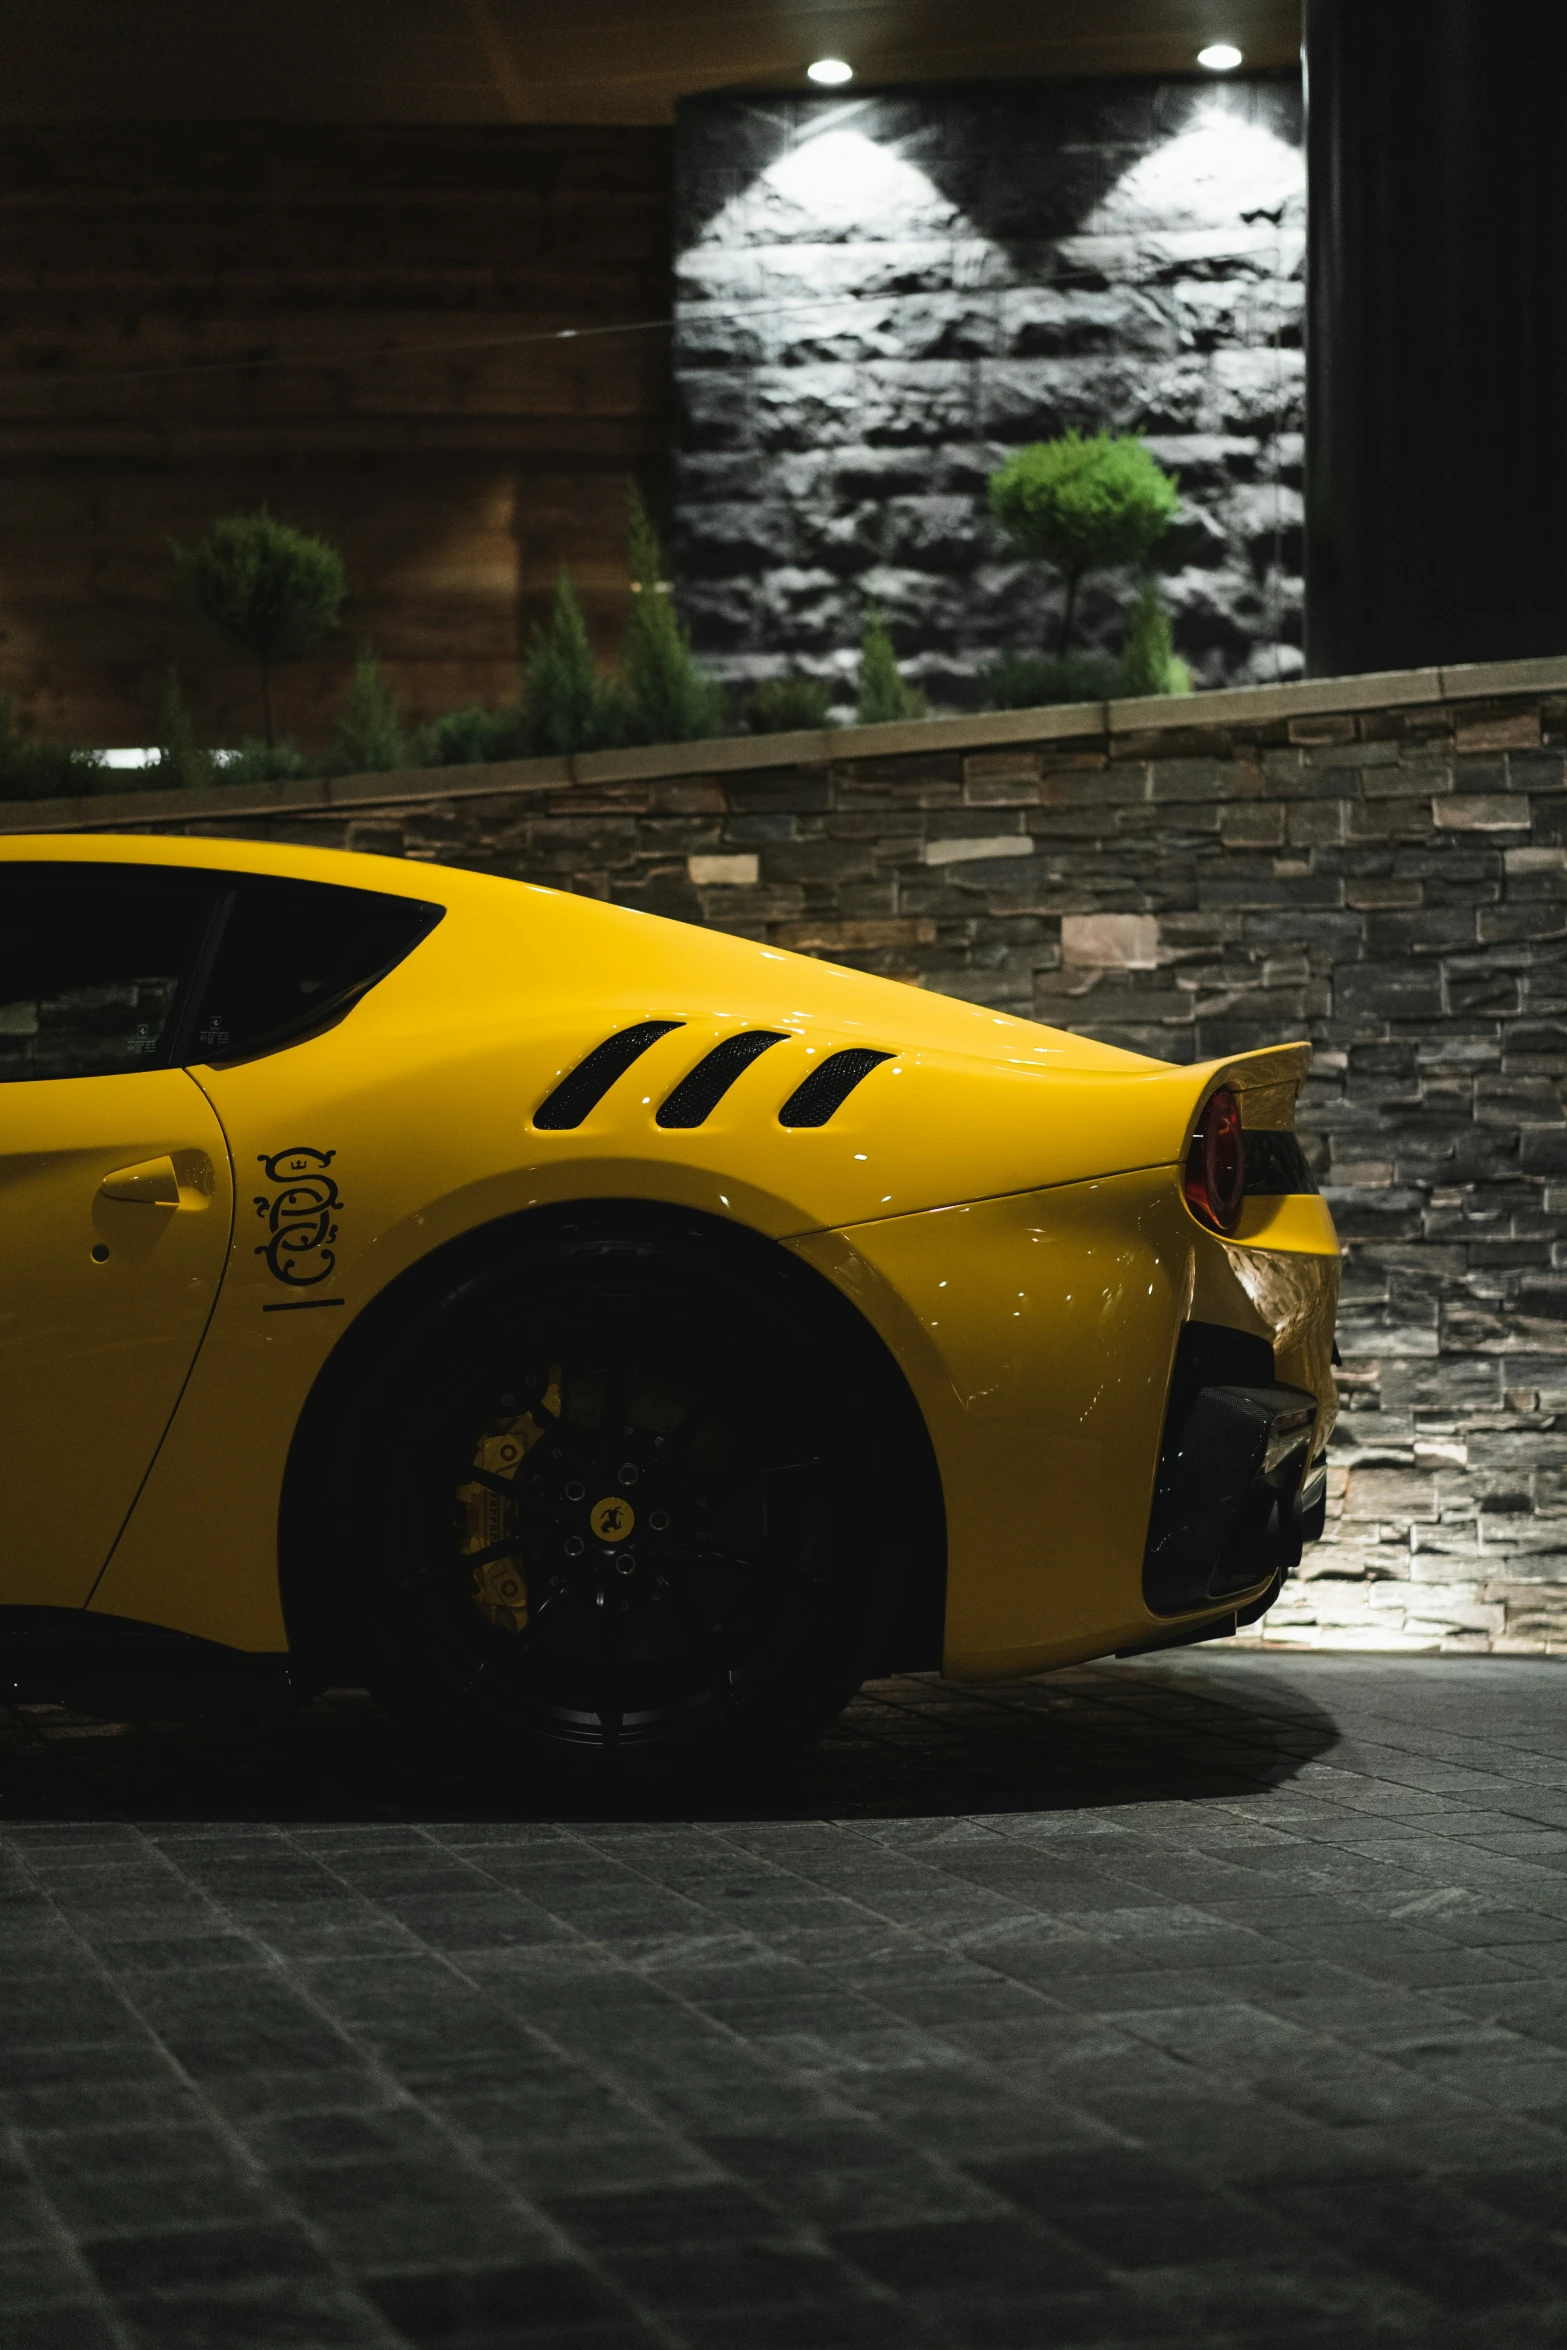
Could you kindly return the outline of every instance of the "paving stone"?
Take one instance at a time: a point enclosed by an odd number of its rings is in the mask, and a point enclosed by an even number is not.
[[[0,2179],[0,2334],[23,2350],[202,2344],[680,2346],[1158,2343],[1162,2348],[1357,2342],[1556,2344],[1567,2296],[1567,1982],[1557,1830],[1534,1825],[1541,1798],[1567,1788],[1567,1681],[1552,1661],[1299,1658],[1214,1649],[967,1691],[924,1677],[872,1686],[816,1751],[724,1793],[666,1777],[533,1810],[456,1779],[422,1777],[366,1700],[321,1700],[278,1741],[239,1724],[124,1726],[116,1738],[50,1741],[31,1712],[0,1723],[0,1867],[22,1896],[14,1946],[0,1921],[0,2012],[12,2018]],[[273,1944],[251,1872],[308,1917],[351,1883],[371,1925],[395,1912],[404,1930],[347,1958]],[[447,1932],[451,1903],[522,1898],[572,1933],[468,1947]],[[114,1904],[143,1919],[150,1882],[210,1917],[146,1967]],[[43,1996],[33,1964],[42,1913],[60,1924]],[[309,2044],[321,2065],[277,2063]]]

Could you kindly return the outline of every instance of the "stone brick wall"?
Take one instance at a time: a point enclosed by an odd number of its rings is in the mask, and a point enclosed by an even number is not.
[[[0,811],[0,830],[122,822],[344,845],[517,875],[831,957],[1184,1062],[1307,1035],[1317,1050],[1300,1122],[1345,1244],[1343,1416],[1332,1458],[1331,1529],[1266,1625],[1268,1637],[1353,1645],[1517,1649],[1567,1646],[1567,659],[1216,694],[1186,705],[1122,704],[415,775],[285,787],[194,805],[177,797]]]
[[[1014,448],[1072,427],[1136,432],[1181,476],[1185,509],[1159,554],[1179,647],[1206,685],[1294,676],[1301,670],[1301,558],[1303,174],[1297,78],[1198,79],[925,90],[880,98],[704,98],[681,109],[676,137],[678,556],[683,601],[703,653],[731,679],[757,679],[794,664],[850,688],[865,596],[879,601],[911,670],[942,703],[972,705],[975,670],[998,650],[1043,650],[1058,600],[1038,568],[1019,564],[985,516],[985,478]],[[1116,647],[1124,582],[1098,582],[1086,602],[1087,635]]]

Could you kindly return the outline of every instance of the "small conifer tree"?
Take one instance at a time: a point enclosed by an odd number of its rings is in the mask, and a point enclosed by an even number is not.
[[[1190,671],[1174,653],[1172,621],[1151,579],[1144,582],[1132,606],[1125,646],[1121,658],[1121,691],[1129,696],[1189,693],[1191,689]]]
[[[520,745],[524,755],[564,755],[599,747],[613,739],[616,730],[610,696],[599,676],[585,622],[570,574],[561,568],[549,621],[534,631],[523,673]]]
[[[698,669],[666,578],[658,539],[639,493],[633,486],[629,499],[631,607],[622,654],[627,734],[635,742],[670,743],[705,738],[721,732],[724,721],[724,698],[721,686]]]
[[[410,748],[402,714],[370,645],[360,646],[348,702],[336,731],[333,765],[341,774],[378,773],[397,769],[409,762]]]
[[[1065,599],[1057,650],[1064,654],[1070,646],[1080,585],[1086,573],[1105,568],[1145,563],[1179,507],[1179,480],[1163,470],[1134,436],[1111,436],[1103,430],[1089,438],[1070,431],[1058,439],[1025,447],[989,478],[990,512],[1022,553],[1048,561],[1064,575]]]
[[[167,673],[158,719],[158,757],[151,770],[151,777],[166,788],[197,790],[209,788],[214,780],[215,766],[211,754],[198,747],[191,715],[182,694],[177,670],[172,665]]]
[[[885,622],[875,604],[867,604],[863,629],[857,719],[862,725],[920,718],[927,714],[928,705],[924,693],[903,678]]]
[[[270,674],[275,663],[302,657],[336,626],[347,589],[342,557],[328,543],[275,520],[264,508],[220,518],[196,545],[172,549],[184,599],[217,633],[251,653],[259,663],[264,735],[268,745],[275,743]]]

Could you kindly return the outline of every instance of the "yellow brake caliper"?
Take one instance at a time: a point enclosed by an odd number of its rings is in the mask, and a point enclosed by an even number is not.
[[[515,1547],[509,1555],[496,1556],[473,1568],[471,1578],[474,1603],[481,1616],[502,1630],[520,1634],[528,1625],[528,1592],[525,1562]],[[490,1485],[463,1483],[456,1496],[464,1511],[465,1535],[460,1554],[467,1556],[489,1552],[509,1537],[520,1546],[513,1503]],[[473,1457],[473,1466],[493,1478],[513,1479],[532,1447],[542,1439],[544,1431],[530,1412],[493,1426],[481,1436]],[[558,1414],[560,1401],[559,1377],[554,1373],[543,1402],[548,1414]]]

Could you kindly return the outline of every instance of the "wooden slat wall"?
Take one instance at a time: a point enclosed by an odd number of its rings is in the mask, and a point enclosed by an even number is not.
[[[38,731],[100,747],[149,741],[166,667],[177,662],[206,739],[229,743],[258,725],[251,673],[177,609],[168,547],[230,508],[257,503],[336,540],[348,561],[353,597],[339,638],[280,679],[281,721],[304,742],[329,733],[357,641],[371,640],[415,714],[513,693],[518,654],[563,562],[572,566],[600,649],[611,652],[625,614],[624,495],[632,474],[658,499],[666,434],[667,339],[660,331],[475,349],[489,338],[663,318],[669,313],[669,133],[652,128],[180,126],[11,132],[0,155],[0,689]],[[244,371],[193,372],[198,362],[266,361]]]

